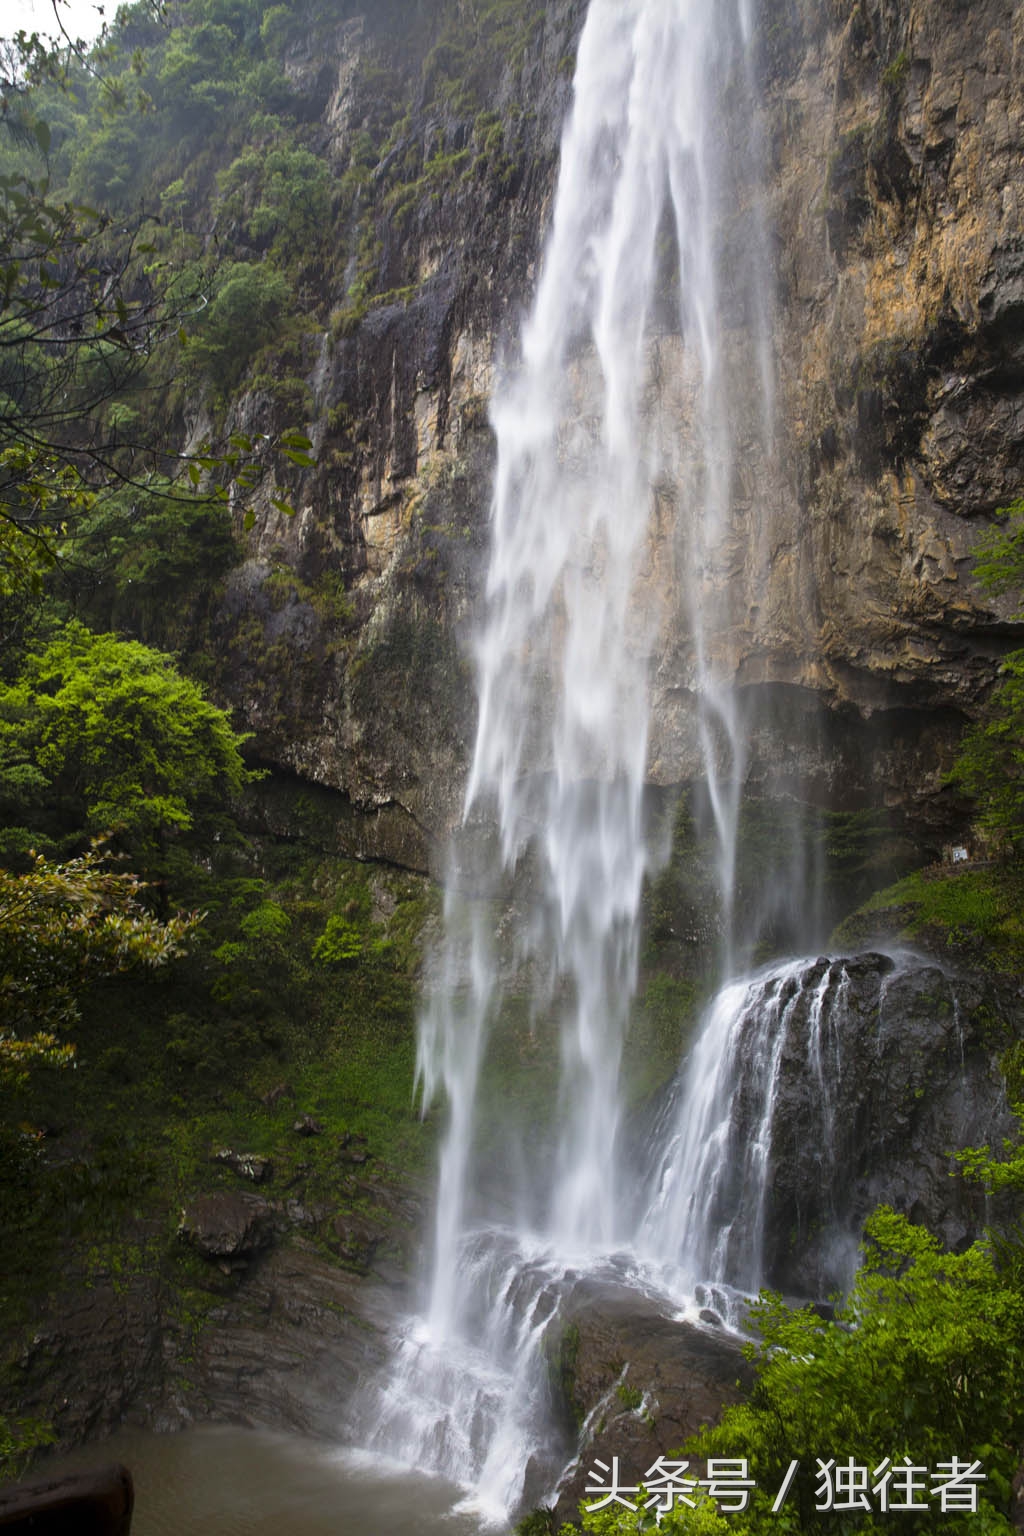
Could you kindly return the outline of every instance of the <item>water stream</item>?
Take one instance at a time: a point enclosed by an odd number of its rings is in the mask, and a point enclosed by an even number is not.
[[[841,1048],[848,977],[842,962],[801,959],[772,966],[755,978],[737,980],[722,987],[707,1011],[701,1032],[648,1143],[650,1177],[634,1242],[638,1253],[663,1266],[667,1287],[677,1294],[706,1296],[708,1283],[716,1287],[715,1309],[730,1325],[739,1323],[742,1295],[754,1293],[766,1282],[765,1233],[772,1182],[777,1109],[785,1057],[797,1060],[813,1084],[814,1120],[801,1125],[800,1134],[817,1149],[822,1193],[821,1205],[838,1228],[843,1218],[831,1189],[839,1168],[833,1096],[841,1071]]]
[[[771,435],[770,333],[756,209],[738,221],[736,201],[755,179],[757,142],[750,6],[742,0],[592,0],[583,28],[547,247],[517,366],[500,384],[491,409],[498,451],[484,613],[475,644],[479,716],[462,832],[453,849],[443,944],[419,1030],[418,1076],[424,1103],[447,1106],[430,1266],[421,1314],[409,1321],[374,1408],[373,1446],[474,1489],[478,1507],[497,1517],[550,1491],[550,1479],[567,1453],[551,1422],[545,1336],[581,1273],[664,1293],[670,1306],[696,1307],[708,1282],[758,1283],[757,1172],[769,1165],[767,1144],[746,1149],[741,1207],[728,1211],[719,1166],[730,1155],[726,1056],[733,1035],[756,1032],[768,1104],[777,1029],[790,1005],[784,977],[755,997],[742,981],[725,988],[712,1009],[688,1078],[681,1080],[644,1173],[628,1173],[621,1143],[623,1057],[637,977],[641,890],[654,858],[645,823],[650,658],[662,625],[679,623],[653,570],[674,563],[672,586],[690,642],[690,684],[717,858],[725,975],[742,957],[734,906],[737,818],[746,762],[744,712],[710,637],[728,627],[730,511],[739,442]],[[512,999],[527,996],[531,1025],[556,1028],[558,1081],[547,1126],[505,1115],[497,1155],[483,1119],[481,1082]],[[742,289],[747,356],[739,391],[725,312]],[[682,378],[671,408],[659,386],[666,365]],[[693,1176],[710,1192],[700,1212],[685,1205]]]

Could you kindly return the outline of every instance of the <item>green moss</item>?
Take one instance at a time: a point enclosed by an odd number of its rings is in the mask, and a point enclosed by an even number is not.
[[[832,941],[840,947],[852,947],[880,935],[905,940],[929,940],[934,944],[968,951],[1000,971],[1024,970],[1024,867],[1016,863],[975,870],[958,870],[954,867],[933,867],[912,874],[874,895],[836,929]]]
[[[251,391],[268,394],[284,414],[299,423],[308,422],[313,416],[313,395],[307,380],[290,373],[280,375],[265,371],[253,374],[248,386]]]
[[[467,664],[449,627],[431,613],[410,610],[395,615],[385,630],[359,651],[349,672],[354,709],[371,717],[378,708],[380,699],[408,696],[450,718],[463,696]]]
[[[1000,1067],[1005,1078],[1007,1098],[1011,1105],[1024,1106],[1024,1040],[1017,1040],[1004,1053],[1000,1061]]]
[[[698,1018],[705,991],[695,979],[658,970],[650,974],[643,985],[635,1008],[625,1057],[624,1072],[627,1102],[632,1107],[639,1106],[670,1081],[677,1069],[689,1037]]]
[[[304,581],[289,565],[279,564],[274,566],[264,579],[262,587],[274,612],[278,612],[293,602],[308,604],[321,620],[334,628],[344,627],[352,623],[356,616],[355,602],[346,588],[344,577],[336,571],[326,571],[312,583]],[[268,654],[264,641],[260,646],[264,654]],[[283,675],[295,669],[286,665]]]
[[[547,1356],[549,1377],[554,1397],[565,1404],[577,1429],[581,1428],[585,1415],[585,1408],[580,1400],[576,1379],[576,1374],[580,1343],[579,1325],[570,1322],[554,1338],[549,1334],[545,1336],[545,1349]]]

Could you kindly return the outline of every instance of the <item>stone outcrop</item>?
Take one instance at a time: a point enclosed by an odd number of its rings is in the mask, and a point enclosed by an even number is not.
[[[21,1412],[52,1424],[59,1449],[102,1437],[126,1422],[168,1431],[202,1420],[267,1426],[332,1438],[344,1436],[340,1415],[355,1389],[383,1364],[405,1276],[395,1257],[395,1232],[411,1219],[408,1197],[382,1190],[377,1221],[234,1192],[200,1196],[186,1206],[180,1234],[181,1249],[196,1254],[202,1273],[180,1272],[171,1255],[164,1265],[140,1264],[134,1273],[123,1262],[108,1270],[94,1262],[86,1272],[75,1259],[47,1302],[12,1369]],[[143,1244],[155,1234],[138,1231],[127,1235]]]
[[[817,6],[784,2],[767,6],[765,39],[785,35],[785,49],[768,63],[769,221],[775,236],[781,421],[786,422],[784,483],[796,494],[771,515],[775,545],[768,607],[741,667],[778,670],[786,656],[792,681],[864,716],[881,715],[894,723],[923,711],[972,714],[993,676],[993,663],[1014,633],[1007,607],[981,595],[971,578],[971,548],[996,508],[1018,496],[1024,464],[1020,384],[1020,200],[1024,192],[1019,144],[1024,88],[1024,35],[1018,8],[1001,0],[969,6],[932,0]],[[911,783],[886,785],[912,805],[933,794],[944,751],[935,739]]]
[[[298,486],[293,520],[267,506],[248,540],[252,556],[230,575],[214,636],[224,693],[244,714],[260,757],[311,783],[342,791],[354,825],[342,833],[344,849],[425,868],[459,807],[473,724],[473,690],[464,632],[478,592],[485,545],[492,453],[487,407],[498,352],[513,333],[533,275],[570,91],[572,58],[585,0],[553,0],[517,63],[497,54],[489,61],[488,104],[500,120],[498,159],[415,193],[399,231],[383,215],[377,289],[394,293],[322,336],[309,372],[315,414],[308,425],[320,468]],[[423,64],[374,34],[370,12],[365,21],[338,29],[335,84],[324,111],[324,138],[341,174],[370,105],[359,80],[367,63],[381,60],[414,79]],[[458,154],[470,138],[474,121],[436,104],[414,111],[408,136]],[[276,424],[271,399],[251,394],[237,406],[235,426],[254,432]],[[323,59],[305,60],[299,52],[292,67],[298,86],[322,92]],[[345,292],[334,298],[344,316]]]
[[[575,1520],[588,1483],[600,1482],[600,1473],[592,1471],[598,1460],[611,1467],[613,1455],[619,1457],[623,1483],[636,1483],[660,1456],[671,1456],[690,1435],[719,1420],[725,1407],[744,1398],[754,1375],[735,1335],[671,1318],[652,1301],[635,1293],[590,1281],[579,1284],[563,1311],[560,1349],[563,1410],[582,1419],[578,1453],[561,1478],[555,1510],[557,1529],[563,1520]]]
[[[229,1263],[245,1263],[270,1244],[274,1234],[274,1212],[269,1202],[257,1196],[228,1192],[216,1192],[196,1199],[183,1210],[178,1235],[204,1257]]]

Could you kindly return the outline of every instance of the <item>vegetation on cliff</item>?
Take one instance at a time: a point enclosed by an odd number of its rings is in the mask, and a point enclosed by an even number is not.
[[[679,1533],[882,1531],[897,1513],[915,1529],[1009,1532],[1011,1495],[1023,1426],[1019,1387],[1024,1363],[1024,1262],[1019,1235],[1002,1231],[958,1254],[943,1253],[934,1237],[885,1208],[867,1223],[861,1268],[849,1297],[828,1321],[812,1308],[795,1311],[767,1293],[753,1311],[762,1338],[757,1350],[758,1379],[749,1402],[729,1409],[719,1424],[690,1440],[678,1455],[689,1458],[694,1486],[659,1521],[658,1529]],[[709,1457],[726,1467],[743,1457],[753,1484],[745,1510],[726,1516],[721,1509],[738,1510],[734,1492],[720,1506],[695,1486]],[[630,1536],[654,1527],[641,1492],[635,1514],[620,1502],[583,1515],[582,1528],[596,1536]],[[938,1489],[955,1458],[963,1475],[947,1506]],[[661,1509],[665,1499],[653,1483],[646,1495]]]
[[[1024,922],[1021,917],[1024,874],[1024,651],[1014,649],[1003,658],[1000,679],[982,706],[978,719],[966,729],[947,782],[966,795],[973,822],[975,853],[986,857],[911,871],[896,883],[877,890],[838,925],[833,938],[837,946],[857,946],[886,934],[954,955],[961,961],[1019,975],[1024,969]],[[976,551],[975,574],[986,591],[1019,599],[1024,592],[1024,502],[1017,501],[999,511],[996,527],[980,541]]]
[[[0,845],[7,856],[43,846],[60,848],[90,835],[115,834],[138,868],[163,875],[170,839],[190,833],[193,847],[204,846],[224,821],[226,807],[250,778],[239,752],[241,740],[232,730],[225,712],[209,702],[197,685],[181,675],[169,657],[133,641],[93,633],[77,622],[68,622],[40,652],[28,651],[13,681],[0,685],[0,811],[4,824]]]
[[[1024,839],[1024,650],[1014,650],[1003,659],[1001,680],[991,696],[980,720],[966,733],[951,778],[976,799],[979,825],[993,843],[1020,856]],[[1024,501],[1018,500],[1000,512],[1001,523],[978,545],[975,572],[983,587],[994,595],[1010,593],[1019,599],[1024,595]],[[1018,610],[1016,618],[1024,618],[1024,610]]]
[[[144,887],[135,876],[109,869],[100,850],[94,849],[58,865],[36,855],[25,874],[0,869],[0,1087],[25,1085],[30,1068],[38,1065],[67,1066],[74,1060],[74,1046],[60,1037],[80,1019],[81,996],[91,982],[124,973],[138,965],[156,967],[183,953],[184,941],[199,921],[195,915],[173,917],[163,923],[142,906]]]
[[[750,1400],[728,1409],[717,1425],[694,1436],[664,1466],[671,1485],[652,1474],[649,1486],[609,1500],[596,1496],[581,1507],[582,1529],[594,1536],[632,1536],[655,1529],[681,1533],[881,1531],[897,1516],[915,1530],[1009,1532],[1017,1527],[1010,1517],[1024,1425],[1020,1386],[1024,1370],[1024,1242],[1014,1215],[1024,1184],[1024,1163],[1019,1138],[996,1156],[987,1148],[961,1154],[966,1174],[984,1183],[996,1214],[987,1236],[959,1253],[944,1252],[935,1237],[889,1209],[881,1208],[866,1222],[861,1267],[849,1294],[828,1317],[819,1308],[786,1306],[780,1296],[764,1292],[751,1313],[761,1340],[746,1351],[758,1368]],[[554,1528],[543,1511],[518,1527],[523,1536],[543,1536]],[[708,1495],[711,1458],[719,1470],[717,1493]],[[747,1477],[746,1492],[734,1479]]]

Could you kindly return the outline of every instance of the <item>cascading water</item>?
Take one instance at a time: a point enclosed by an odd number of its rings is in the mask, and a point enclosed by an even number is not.
[[[673,1290],[709,1301],[708,1284],[714,1288],[714,1306],[728,1321],[737,1321],[736,1303],[726,1286],[750,1293],[765,1283],[764,1245],[767,1209],[776,1153],[773,1143],[784,1056],[797,1059],[814,1085],[813,1115],[804,1116],[800,1133],[818,1149],[823,1213],[837,1217],[831,1182],[839,1161],[836,1157],[833,1088],[841,1073],[841,1042],[847,974],[841,962],[798,960],[771,967],[762,976],[731,982],[718,993],[708,1011],[701,1034],[655,1128],[651,1148],[652,1178],[635,1242],[638,1253],[664,1266]]]
[[[648,660],[662,619],[650,573],[652,542],[674,521],[711,811],[718,836],[721,901],[730,932],[737,797],[744,764],[741,721],[726,677],[716,673],[706,636],[728,616],[717,560],[727,532],[739,408],[728,380],[722,309],[721,237],[734,187],[724,103],[733,99],[733,139],[751,156],[750,14],[741,0],[592,0],[581,39],[549,240],[533,309],[523,331],[521,364],[498,391],[491,411],[498,451],[485,614],[476,645],[479,721],[466,798],[466,832],[456,849],[446,908],[446,936],[420,1032],[418,1071],[426,1104],[443,1092],[450,1116],[441,1156],[432,1270],[424,1313],[407,1332],[383,1393],[374,1444],[475,1487],[499,1511],[521,1499],[528,1466],[553,1462],[542,1338],[578,1269],[599,1267],[633,1238],[638,1187],[624,1190],[620,1141],[622,1059],[637,972],[639,899],[650,860],[643,817],[648,738]],[[557,1019],[561,1076],[550,1135],[504,1122],[500,1172],[491,1169],[484,1197],[479,1171],[480,1089],[495,1021],[509,1005],[504,973],[529,978],[533,1016]],[[456,868],[478,823],[497,827],[493,870],[468,894]],[[680,356],[686,421],[666,412],[657,386],[663,342]],[[759,310],[753,328],[761,385],[753,384],[755,435],[769,420],[766,326]],[[513,873],[530,894],[518,897],[513,932],[496,935],[493,899]],[[730,280],[757,310],[757,254],[733,248]],[[654,1216],[642,1233],[656,1249]]]

